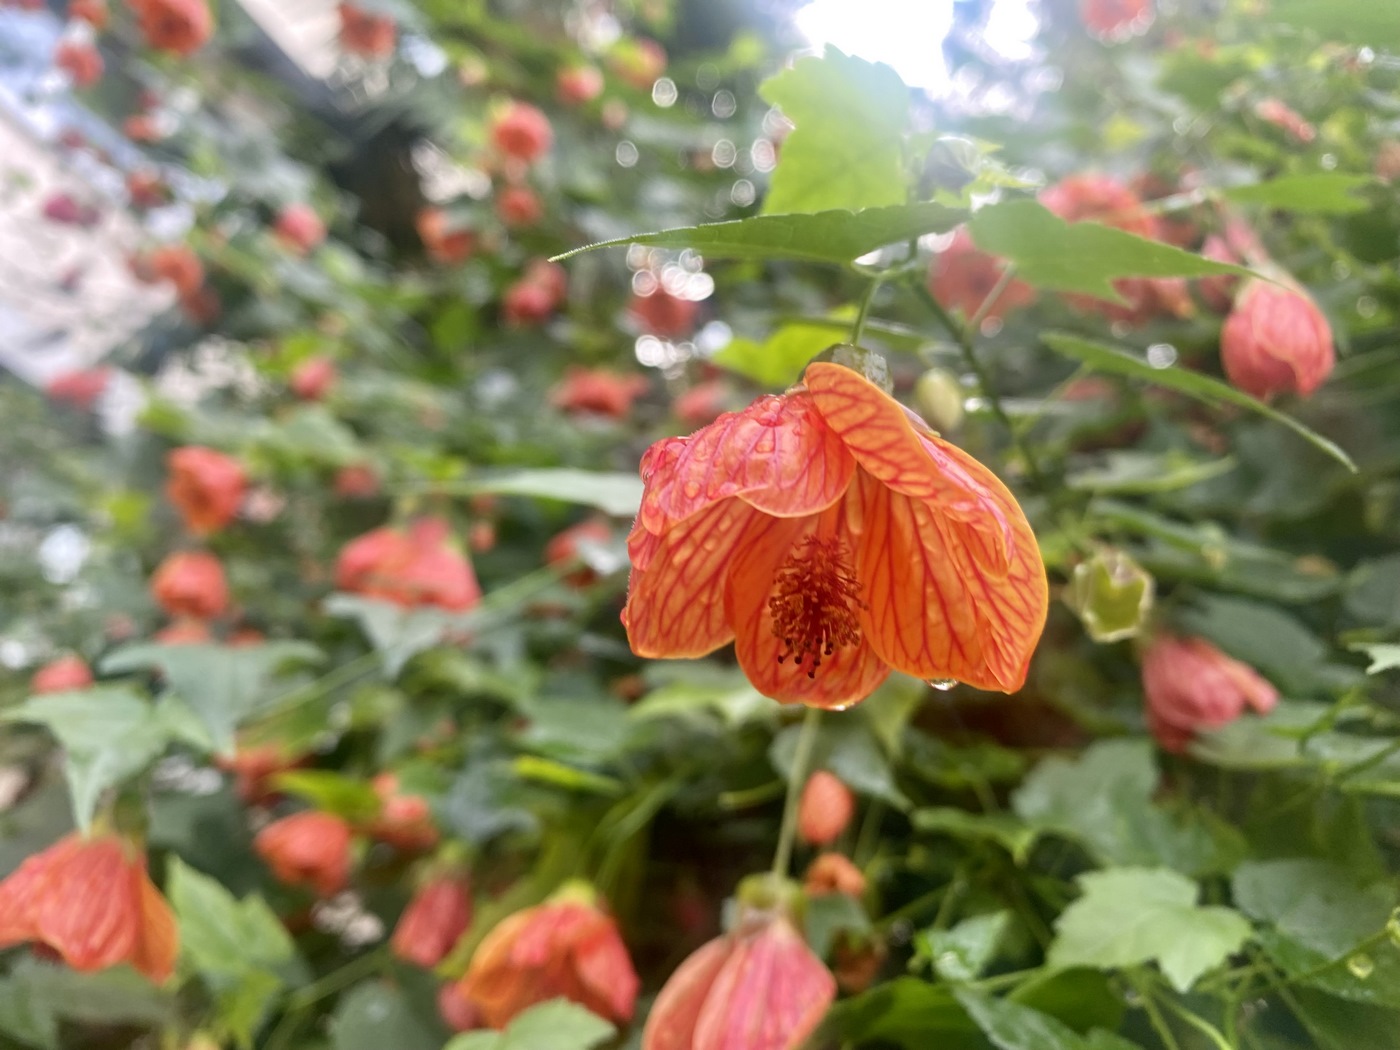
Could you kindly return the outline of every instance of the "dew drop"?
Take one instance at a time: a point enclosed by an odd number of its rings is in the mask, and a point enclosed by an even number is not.
[[[927,684],[932,688],[939,691],[945,692],[954,688],[958,683],[956,679],[947,678],[945,679],[933,679],[927,680]]]
[[[1373,973],[1375,965],[1373,959],[1365,953],[1359,953],[1347,959],[1346,967],[1352,975],[1361,980],[1367,979]]]

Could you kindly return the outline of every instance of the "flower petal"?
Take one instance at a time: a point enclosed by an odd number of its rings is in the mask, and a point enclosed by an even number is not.
[[[633,652],[644,657],[686,658],[704,656],[734,638],[725,610],[724,585],[731,570],[731,553],[742,541],[751,523],[761,517],[751,506],[734,498],[710,506],[660,537],[635,529],[628,543],[634,561],[623,619]]]
[[[856,464],[838,436],[827,426],[809,396],[800,394],[762,397],[740,413],[726,413],[688,438],[670,438],[651,447],[642,460],[642,474],[646,485],[637,525],[658,536],[715,502],[739,495],[763,512],[784,518],[817,513],[835,503],[848,487]]]
[[[1011,693],[1023,684],[1029,660],[1044,624],[1048,598],[1044,571],[1033,535],[1014,503],[1006,510],[1015,541],[1010,560],[1000,573],[988,571],[988,535],[1000,536],[943,514],[935,503],[916,500],[889,489],[862,472],[859,483],[860,530],[856,571],[868,604],[862,615],[862,628],[879,657],[901,671],[924,679],[954,679],[980,688]]]
[[[737,660],[756,690],[783,703],[798,702],[821,708],[844,708],[866,698],[890,673],[864,637],[857,644],[840,647],[824,659],[812,678],[791,659],[778,662],[787,650],[775,633],[769,602],[774,592],[777,573],[800,542],[817,530],[818,518],[795,519],[761,517],[755,520],[734,553],[724,597],[726,614],[735,634]],[[843,518],[838,507],[823,516],[836,523],[837,536],[849,542],[840,523]]]

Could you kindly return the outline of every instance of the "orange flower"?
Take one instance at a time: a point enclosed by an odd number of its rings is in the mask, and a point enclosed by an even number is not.
[[[282,745],[275,742],[249,746],[240,746],[232,756],[216,756],[214,761],[218,767],[234,775],[234,790],[241,800],[249,804],[266,802],[278,794],[271,784],[272,778],[281,773],[296,768],[305,761],[305,757],[291,753]]]
[[[994,290],[1001,279],[1005,268],[1004,262],[976,247],[965,228],[959,228],[946,248],[935,257],[931,265],[928,285],[930,293],[945,307],[959,310],[967,318],[972,318]],[[988,307],[985,316],[988,320],[1002,318],[1006,312],[1031,303],[1035,298],[1035,290],[1024,282],[1012,279],[999,294],[995,303]]]
[[[320,897],[330,897],[342,890],[348,881],[351,862],[351,828],[341,817],[322,812],[306,811],[276,820],[261,830],[254,839],[254,848],[272,870],[279,881],[289,885],[309,885]]]
[[[713,422],[725,409],[725,405],[729,398],[729,389],[722,380],[710,380],[698,384],[684,391],[676,397],[672,407],[677,420],[692,426],[699,426]]]
[[[181,618],[152,634],[152,641],[165,645],[192,645],[213,642],[213,635],[208,624],[201,619]]]
[[[810,865],[804,877],[804,889],[808,896],[820,896],[839,893],[858,898],[864,895],[867,881],[862,871],[849,859],[840,853],[826,852],[818,856]]]
[[[567,293],[567,277],[562,267],[546,260],[534,260],[527,267],[523,276],[506,290],[502,303],[503,320],[512,327],[540,324],[547,320],[564,300]]]
[[[131,260],[131,268],[134,275],[143,282],[150,283],[165,281],[171,284],[180,296],[189,296],[198,292],[204,283],[204,269],[199,259],[192,250],[183,245],[166,245],[138,255]]]
[[[339,38],[342,49],[348,53],[370,58],[386,58],[394,52],[397,40],[397,28],[393,19],[366,11],[351,3],[340,3],[338,10],[341,24]]]
[[[45,387],[45,393],[52,399],[65,402],[78,409],[89,409],[105,391],[112,376],[112,370],[104,366],[61,373],[50,380]]]
[[[289,380],[289,387],[294,395],[302,400],[315,401],[324,397],[337,378],[335,362],[330,357],[317,355],[300,362],[293,371]]]
[[[138,17],[142,31],[149,46],[183,56],[188,56],[201,48],[213,34],[214,26],[212,15],[205,0],[127,0]]]
[[[68,74],[75,87],[82,88],[93,85],[101,79],[104,71],[104,62],[101,54],[92,44],[78,40],[64,40],[56,49],[54,63],[57,68]]]
[[[799,834],[803,841],[811,845],[826,846],[835,841],[850,823],[855,811],[855,798],[848,786],[833,774],[825,770],[819,770],[811,774],[804,786],[799,804],[798,819]]]
[[[634,374],[625,375],[605,369],[591,369],[570,367],[561,383],[550,393],[550,403],[568,413],[588,413],[621,420],[630,414],[634,400],[648,388],[646,377]]]
[[[625,1024],[632,1016],[640,983],[614,920],[593,904],[591,891],[570,885],[543,904],[517,912],[498,923],[479,945],[458,987],[464,997],[475,1005],[487,1026],[503,1029],[521,1011],[552,998],[565,997],[610,1020]]]
[[[367,829],[372,836],[401,850],[410,852],[431,849],[439,841],[439,833],[433,821],[429,805],[423,797],[399,792],[398,778],[393,773],[382,773],[373,778],[372,785],[382,804],[379,812]]]
[[[1326,317],[1304,290],[1283,273],[1274,274],[1278,283],[1251,278],[1244,283],[1221,330],[1221,358],[1225,373],[1235,387],[1263,400],[1284,392],[1308,397],[1328,378],[1335,364],[1333,336]]]
[[[544,211],[542,203],[532,190],[523,186],[507,186],[500,191],[496,199],[497,212],[503,223],[509,227],[528,227],[534,225],[543,217]]]
[[[427,207],[420,210],[415,219],[415,227],[427,253],[434,262],[445,265],[453,265],[464,261],[471,256],[476,244],[476,236],[473,230],[458,223],[443,209],[435,207]]]
[[[544,556],[546,564],[553,567],[574,569],[563,578],[569,585],[580,588],[589,586],[597,581],[599,575],[580,560],[580,542],[599,546],[611,543],[614,533],[605,519],[591,518],[569,527],[552,538],[546,546]]]
[[[390,527],[375,529],[348,543],[341,551],[336,568],[337,586],[346,591],[406,606],[433,605],[452,611],[462,611],[473,607],[480,601],[481,593],[471,564],[450,540],[448,523],[440,518],[431,517],[416,520],[406,530]]]
[[[655,1000],[643,1034],[641,1050],[794,1050],[802,1045],[822,1021],[836,993],[836,982],[787,917],[767,911],[754,911],[741,918],[735,931],[710,941],[688,957],[672,975]]]
[[[106,28],[110,16],[106,0],[70,0],[67,13],[70,20],[77,22],[87,22],[97,33]]]
[[[954,679],[984,689],[1012,692],[1021,687],[1047,612],[1047,580],[1035,538],[1014,497],[984,465],[930,432],[918,417],[852,370],[829,362],[809,365],[802,385],[781,396],[766,396],[686,438],[666,438],[651,447],[641,461],[644,495],[628,544],[633,568],[623,617],[634,653],[649,657],[700,657],[734,639],[740,665],[758,690],[775,699],[836,709],[866,698],[893,668],[924,679]]]
[[[327,233],[325,224],[313,208],[305,203],[296,202],[288,205],[279,213],[274,228],[274,235],[288,250],[298,255],[305,255],[324,241]]]
[[[1279,693],[1249,666],[1232,658],[1201,638],[1178,638],[1163,634],[1151,643],[1142,659],[1142,677],[1149,728],[1165,750],[1183,752],[1198,730],[1219,728],[1239,718],[1247,706],[1263,714],[1275,707]]]
[[[634,295],[629,306],[629,315],[643,331],[664,338],[672,339],[685,337],[693,331],[699,308],[698,302],[673,295],[660,287],[646,295]]]
[[[528,103],[512,100],[493,122],[490,129],[491,139],[496,148],[505,156],[531,163],[550,150],[553,140],[552,128],[546,115],[538,108]]]
[[[55,950],[69,966],[84,972],[103,969],[125,962],[155,982],[164,982],[173,972],[179,938],[173,914],[147,874],[145,856],[130,842],[110,833],[84,838],[74,833],[26,860],[0,884],[0,949],[31,940]]]
[[[556,76],[556,96],[561,103],[574,106],[582,105],[592,101],[601,94],[605,86],[603,75],[596,67],[585,65],[574,65],[559,70]]]
[[[424,968],[434,967],[445,958],[471,923],[472,907],[469,884],[463,873],[439,875],[422,886],[414,896],[398,921],[391,939],[391,949],[397,958]]]
[[[1257,117],[1284,131],[1295,140],[1301,143],[1308,143],[1313,141],[1317,136],[1316,127],[1279,99],[1271,97],[1260,100],[1254,107],[1254,112]]]
[[[179,512],[187,528],[197,535],[207,535],[217,531],[232,521],[241,505],[246,491],[247,479],[243,469],[237,460],[213,449],[197,446],[186,446],[173,451],[166,457],[170,475],[166,488],[166,495]]]
[[[92,684],[94,679],[90,669],[82,658],[70,653],[60,657],[46,664],[35,673],[30,684],[30,692],[37,695],[83,689]]]
[[[1118,43],[1143,33],[1151,26],[1155,16],[1153,0],[1080,0],[1080,15],[1082,23],[1092,36],[1105,43]]]
[[[221,562],[213,555],[203,551],[184,551],[171,554],[158,567],[151,579],[151,590],[155,599],[165,612],[173,617],[190,617],[200,620],[219,616],[225,611],[228,603],[227,585]]]

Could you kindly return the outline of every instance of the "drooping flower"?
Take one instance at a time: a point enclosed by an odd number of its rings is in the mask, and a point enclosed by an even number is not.
[[[131,270],[138,279],[148,283],[169,282],[180,296],[196,294],[204,283],[204,269],[197,255],[185,245],[165,245],[135,256],[131,261]]]
[[[427,800],[421,796],[401,791],[397,776],[391,773],[380,773],[373,778],[372,785],[381,802],[381,809],[368,826],[368,834],[401,850],[412,852],[430,849],[438,843],[440,836],[431,814]]]
[[[604,88],[604,80],[602,74],[596,67],[587,65],[572,65],[559,70],[556,76],[556,96],[559,101],[567,105],[578,106],[592,101],[601,94]]]
[[[538,108],[530,104],[516,100],[509,103],[493,121],[490,128],[491,141],[503,155],[531,164],[549,151],[553,141],[553,131],[547,116]]]
[[[157,568],[151,579],[151,592],[156,601],[170,617],[189,617],[199,621],[220,616],[227,608],[229,598],[227,584],[222,566],[217,557],[205,551],[181,551],[169,555]]]
[[[69,0],[67,12],[70,21],[87,23],[94,31],[99,32],[106,28],[110,15],[106,0]]]
[[[30,688],[31,692],[37,695],[83,689],[92,684],[94,680],[91,670],[83,659],[75,654],[70,653],[59,657],[41,667],[31,679]]]
[[[379,478],[373,468],[367,464],[351,464],[338,469],[334,477],[333,490],[337,496],[352,499],[362,499],[372,497],[379,492]]]
[[[517,912],[498,923],[478,946],[458,987],[464,997],[476,1006],[487,1026],[502,1029],[518,1014],[536,1004],[562,996],[613,1022],[625,1023],[632,1018],[640,982],[614,920],[596,906],[591,890],[570,884],[543,904]]]
[[[1278,691],[1249,666],[1230,657],[1201,638],[1179,638],[1165,634],[1157,637],[1142,655],[1142,677],[1149,727],[1163,748],[1176,752],[1184,751],[1199,730],[1219,728],[1238,719],[1248,707],[1265,714],[1277,704]]]
[[[529,187],[512,185],[503,188],[498,194],[496,200],[497,212],[503,223],[509,227],[516,228],[533,226],[543,217],[544,209],[537,195]]]
[[[803,841],[811,845],[826,846],[835,841],[848,826],[855,812],[855,798],[849,787],[835,775],[825,770],[817,770],[810,775],[805,785],[799,802],[798,819],[798,832]]]
[[[838,364],[809,364],[802,385],[781,396],[766,396],[686,438],[667,438],[654,444],[641,459],[644,498],[628,541],[632,570],[624,618],[633,652],[646,657],[700,657],[733,640],[740,665],[759,691],[780,701],[841,708],[865,698],[894,668],[923,679],[954,679],[979,688],[1012,693],[1022,685],[1047,612],[1047,582],[1036,540],[1015,498],[985,466],[934,434],[912,413],[860,375]]]
[[[1038,199],[1046,208],[1067,222],[1097,222],[1147,239],[1164,240],[1162,225],[1130,188],[1113,178],[1097,174],[1069,176],[1043,191]],[[1113,281],[1113,287],[1126,303],[1121,305],[1087,295],[1069,294],[1064,297],[1076,309],[1100,314],[1112,320],[1139,325],[1159,314],[1185,318],[1195,312],[1185,279],[1128,277]]]
[[[1245,282],[1221,331],[1221,357],[1225,373],[1234,386],[1258,398],[1267,399],[1282,392],[1310,396],[1326,379],[1336,364],[1332,333],[1326,317],[1307,294],[1283,274],[1276,274],[1276,282],[1251,278]]]
[[[1271,97],[1260,100],[1254,107],[1254,114],[1260,119],[1282,130],[1298,143],[1311,143],[1316,138],[1317,132],[1315,126],[1278,98]]]
[[[340,22],[339,42],[342,48],[347,53],[380,60],[393,54],[397,40],[397,26],[392,18],[364,10],[352,3],[339,3],[338,11]]]
[[[322,897],[330,897],[342,890],[348,882],[351,863],[351,828],[345,820],[336,815],[315,811],[305,811],[276,820],[257,833],[253,848],[271,869],[278,880],[287,885],[307,885]]]
[[[234,790],[243,803],[252,804],[266,802],[277,794],[270,781],[277,775],[295,768],[305,761],[304,756],[293,753],[280,743],[265,743],[249,746],[240,746],[232,756],[215,756],[215,765],[234,775]]]
[[[462,1032],[476,1030],[484,1027],[479,1012],[475,1006],[461,994],[458,982],[449,980],[440,986],[437,996],[437,1005],[440,1018],[451,1032]]]
[[[654,1002],[643,1034],[641,1050],[797,1050],[821,1023],[837,992],[834,977],[810,949],[790,919],[780,913],[752,909],[742,916],[733,931],[709,942],[691,954],[669,978]]]
[[[691,387],[675,397],[672,408],[676,418],[687,425],[698,427],[713,422],[725,409],[730,397],[729,387],[722,380],[710,380]]]
[[[406,529],[388,526],[373,530],[348,543],[341,551],[336,568],[337,584],[342,590],[406,606],[433,605],[452,611],[468,610],[480,601],[481,593],[471,564],[452,541],[448,523],[441,518],[427,517],[415,521]]]
[[[698,303],[672,294],[659,287],[646,295],[633,295],[629,307],[629,314],[643,331],[664,338],[672,339],[685,337],[693,331],[698,313]]]
[[[984,305],[1001,280],[1005,269],[1004,262],[976,247],[965,227],[959,227],[947,247],[935,256],[931,263],[928,283],[930,294],[945,307],[958,310],[967,318],[973,317]],[[987,306],[984,316],[988,319],[1001,319],[1006,313],[1034,302],[1035,290],[1023,281],[1012,279],[1001,291],[994,302]]]
[[[441,265],[454,265],[468,259],[474,251],[476,243],[475,231],[454,221],[444,209],[429,206],[419,211],[415,220],[416,230],[430,258]]]
[[[338,377],[334,359],[323,355],[317,355],[300,362],[294,369],[289,380],[289,387],[294,395],[300,399],[310,401],[317,401],[325,396]]]
[[[206,0],[127,0],[137,16],[147,43],[150,47],[187,57],[198,50],[210,39],[214,30],[213,18]]]
[[[243,501],[247,487],[247,476],[238,460],[213,449],[199,446],[186,446],[172,451],[167,457],[169,476],[166,487],[166,495],[179,513],[187,528],[196,535],[208,535],[218,531],[234,519]]]
[[[599,415],[618,420],[625,419],[630,415],[633,403],[648,387],[647,379],[640,375],[619,373],[605,369],[588,369],[574,366],[568,369],[563,379],[550,393],[550,403],[565,412]]]
[[[842,854],[834,852],[824,852],[813,860],[804,876],[804,890],[810,897],[839,893],[858,898],[864,895],[866,884],[865,875],[851,860]]]
[[[464,873],[446,872],[434,877],[419,888],[398,921],[391,939],[391,949],[397,958],[424,968],[431,968],[446,958],[460,937],[470,927],[472,912],[470,885]]]
[[[102,77],[104,70],[104,62],[101,54],[96,47],[86,41],[70,39],[62,41],[55,50],[54,66],[66,73],[75,87],[82,88],[88,87],[98,82]]]
[[[147,874],[145,855],[134,844],[114,834],[99,834],[86,839],[75,832],[27,859],[0,884],[0,949],[26,942],[38,942],[58,953],[71,968],[92,972],[125,962],[154,982],[164,982],[173,972],[179,940],[173,913]]]
[[[1145,32],[1151,25],[1155,17],[1154,0],[1080,0],[1080,15],[1082,23],[1090,34],[1104,43],[1119,43]]]
[[[509,327],[518,327],[536,325],[547,321],[563,301],[567,292],[567,277],[562,267],[546,260],[535,260],[528,265],[523,276],[509,287],[503,295],[502,308],[503,319]]]
[[[62,373],[51,379],[45,387],[45,393],[54,400],[65,402],[79,409],[89,409],[106,389],[111,379],[112,369],[105,367],[96,367]]]
[[[280,243],[296,255],[305,255],[324,241],[327,233],[325,223],[310,205],[298,201],[284,207],[278,215],[274,227],[274,233]]]

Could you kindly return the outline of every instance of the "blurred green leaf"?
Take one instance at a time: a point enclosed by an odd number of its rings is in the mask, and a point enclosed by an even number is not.
[[[316,662],[324,658],[320,650],[307,642],[277,641],[240,646],[209,643],[178,645],[138,644],[124,647],[108,655],[102,662],[103,671],[117,674],[156,668],[165,676],[173,692],[198,715],[208,731],[215,750],[221,753],[232,753],[236,728],[252,715],[270,711],[269,703],[278,699],[271,683],[281,668],[288,664]]]
[[[1224,199],[1237,204],[1257,204],[1302,214],[1339,215],[1366,211],[1371,206],[1365,199],[1356,195],[1356,191],[1375,183],[1371,176],[1330,172],[1317,172],[1283,176],[1264,182],[1227,188],[1221,192]]]
[[[735,338],[711,358],[713,362],[770,387],[784,388],[798,381],[807,363],[839,339],[829,328],[803,324],[788,324],[778,329],[762,343],[743,338]]]
[[[850,718],[841,720],[828,719],[821,725],[813,748],[810,769],[828,769],[855,792],[879,798],[900,809],[908,808],[910,801],[895,783],[892,766],[869,727],[860,721]],[[776,735],[769,750],[770,761],[781,776],[790,779],[800,726],[790,725]]]
[[[1133,966],[1156,960],[1169,981],[1178,990],[1186,993],[1203,973],[1219,964],[1241,947],[1251,932],[1249,923],[1236,911],[1222,907],[1197,906],[1198,887],[1192,880],[1170,870],[1124,867],[1079,876],[1084,895],[1069,906],[1055,922],[1057,935],[1048,952],[1047,963],[1054,967],[1090,966],[1105,969]]]
[[[1391,670],[1400,669],[1400,644],[1374,644],[1360,643],[1349,647],[1354,651],[1364,652],[1371,661],[1366,670],[1367,675],[1376,675]]]
[[[986,1050],[987,1041],[948,987],[905,976],[879,984],[865,992],[835,1004],[829,1012],[820,1032],[836,1039],[848,1039],[878,1044],[889,1043],[911,1050],[928,1050],[931,1046],[944,1050]],[[821,1045],[820,1039],[814,1039],[814,1045]]]
[[[916,945],[921,954],[927,955],[938,975],[944,980],[954,982],[972,981],[981,976],[994,959],[1004,937],[1014,921],[1014,915],[1005,909],[967,918],[946,929],[933,927],[916,934]]]
[[[635,514],[640,503],[643,486],[639,478],[631,474],[595,472],[561,468],[511,471],[495,475],[475,475],[466,485],[471,492],[530,496],[592,506],[616,517],[629,517]]]
[[[356,620],[383,662],[385,678],[396,679],[406,663],[416,655],[438,645],[461,619],[435,607],[406,607],[393,603],[346,593],[335,593],[325,599],[323,606],[328,614]]]
[[[308,802],[313,808],[337,814],[353,822],[362,822],[376,817],[382,806],[382,801],[371,785],[361,778],[346,775],[330,770],[291,770],[277,774],[272,780],[273,787],[297,796]]]
[[[1392,5],[1372,3],[1368,0],[1272,0],[1266,11],[1269,20],[1300,28],[1312,30],[1325,39],[1338,40],[1388,51],[1400,51],[1400,16]]]
[[[1055,1018],[1009,999],[996,999],[965,989],[958,989],[954,992],[958,1000],[999,1050],[1141,1050],[1137,1045],[1112,1033],[1096,1029],[1088,1039],[1078,1034]]]
[[[1349,456],[1335,443],[1313,431],[1295,419],[1213,378],[1175,366],[1159,369],[1140,358],[1113,347],[1089,341],[1067,333],[1050,332],[1043,335],[1043,341],[1053,349],[1094,370],[1139,379],[1172,389],[1209,404],[1224,402],[1251,410],[1288,427],[1355,473],[1357,468]]]
[[[436,1024],[422,1017],[401,990],[383,981],[371,981],[355,986],[341,998],[329,1020],[329,1030],[332,1050],[441,1050],[442,1040]]]
[[[1347,612],[1363,625],[1369,627],[1400,627],[1400,553],[1379,558],[1363,560],[1357,564],[1346,580],[1344,601]]]
[[[588,245],[555,257],[561,260],[591,250],[637,244],[674,249],[691,248],[715,259],[786,259],[829,264],[846,264],[878,248],[918,236],[949,231],[966,219],[965,212],[938,204],[926,203],[846,210],[829,210],[808,214],[761,215],[752,218],[637,234]]]
[[[1034,200],[1020,199],[989,205],[974,212],[968,227],[978,248],[1014,263],[1018,279],[1041,288],[1082,293],[1115,302],[1122,301],[1111,282],[1121,277],[1197,277],[1218,274],[1248,275],[1251,271],[1239,266],[1215,262],[1158,241],[1146,239],[1096,222],[1065,222]]]
[[[763,207],[765,214],[816,212],[834,208],[865,208],[900,204],[907,198],[903,140],[908,117],[909,91],[895,71],[884,64],[873,64],[828,46],[821,57],[806,57],[761,84],[758,92],[768,102],[779,107],[796,128],[786,137]]]
[[[567,999],[555,999],[529,1008],[515,1017],[503,1031],[471,1033],[456,1036],[442,1050],[589,1050],[613,1036],[615,1030],[614,1025]]]

